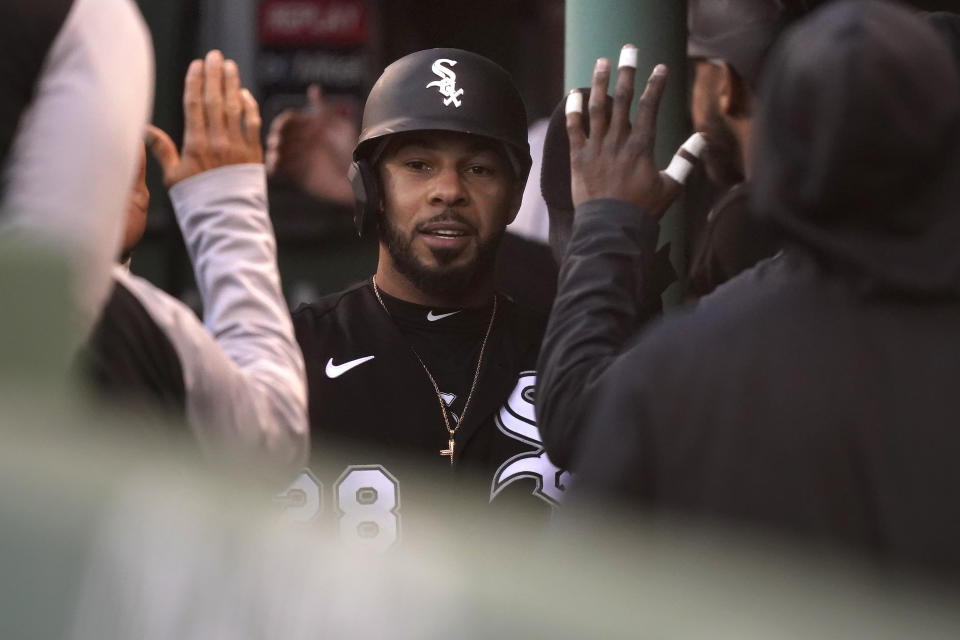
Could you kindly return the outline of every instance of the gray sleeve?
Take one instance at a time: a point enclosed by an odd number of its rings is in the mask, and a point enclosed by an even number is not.
[[[604,199],[586,202],[576,210],[571,241],[559,274],[558,289],[539,356],[536,410],[545,449],[555,464],[575,472],[573,466],[587,413],[590,409],[586,404],[594,384],[636,332],[639,321],[648,319],[638,318],[640,282],[650,276],[659,230],[657,222],[638,208],[625,202]]]
[[[75,0],[46,58],[37,85],[35,98],[24,112],[5,172],[4,218],[3,233],[15,234],[65,255],[75,279],[73,289],[84,335],[92,326],[109,293],[111,268],[120,245],[125,207],[135,175],[137,155],[152,104],[153,58],[149,34],[132,0]]]
[[[168,335],[179,356],[184,374],[188,422],[207,450],[226,448],[268,453],[272,459],[292,466],[305,463],[309,450],[305,367],[282,292],[276,261],[276,245],[267,209],[264,165],[248,164],[217,168],[175,184],[170,193],[194,269],[204,307],[203,325],[187,307],[133,275],[119,275]]]

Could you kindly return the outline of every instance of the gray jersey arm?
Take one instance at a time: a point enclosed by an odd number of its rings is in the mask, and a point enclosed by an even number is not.
[[[274,460],[294,466],[305,463],[309,449],[305,366],[283,295],[276,260],[276,243],[267,210],[264,165],[246,164],[217,168],[187,179],[172,187],[170,194],[193,266],[204,307],[203,325],[187,307],[134,276],[119,276],[141,300],[170,338],[180,358],[185,378],[187,420],[205,448],[235,447],[268,453]]]
[[[2,179],[7,183],[2,205],[3,233],[14,233],[65,255],[75,279],[72,291],[84,335],[92,326],[109,294],[111,268],[119,252],[126,206],[136,172],[139,149],[152,105],[153,57],[148,30],[132,0],[75,0],[46,58],[36,85],[35,97],[23,114]]]

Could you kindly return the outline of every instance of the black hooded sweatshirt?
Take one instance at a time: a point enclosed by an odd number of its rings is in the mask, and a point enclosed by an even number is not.
[[[538,416],[549,456],[562,459],[551,447],[576,456],[574,498],[618,495],[631,505],[658,512],[762,525],[820,542],[853,546],[881,558],[955,572],[960,568],[960,412],[960,89],[947,49],[926,23],[898,5],[856,0],[829,4],[793,30],[770,62],[761,89],[752,179],[755,211],[768,216],[792,242],[782,253],[741,274],[692,307],[666,316],[632,337],[623,335],[631,314],[632,273],[653,245],[644,212],[616,201],[594,201],[581,206],[557,295],[567,312],[551,319],[543,356],[562,366],[545,376],[538,394]],[[551,422],[566,371],[579,371],[588,400],[581,412],[575,451]],[[541,413],[545,393],[556,404]]]

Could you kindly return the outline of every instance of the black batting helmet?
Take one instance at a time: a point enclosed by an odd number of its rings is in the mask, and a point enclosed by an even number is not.
[[[365,104],[361,133],[353,154],[353,162],[349,174],[356,201],[354,218],[359,235],[369,231],[376,218],[380,204],[378,181],[374,167],[388,137],[398,133],[433,130],[458,132],[485,137],[502,144],[519,180],[525,183],[531,164],[527,134],[526,110],[521,97],[507,72],[489,59],[468,51],[450,48],[438,48],[412,53],[394,62],[386,68],[372,89]]]

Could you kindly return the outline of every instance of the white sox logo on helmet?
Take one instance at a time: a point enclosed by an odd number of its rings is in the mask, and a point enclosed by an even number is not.
[[[444,98],[444,105],[448,106],[452,103],[455,107],[459,108],[461,104],[460,96],[464,93],[463,89],[456,88],[456,74],[449,68],[456,65],[457,61],[442,58],[434,61],[432,65],[431,70],[441,79],[427,83],[426,88],[437,87],[439,92]]]

